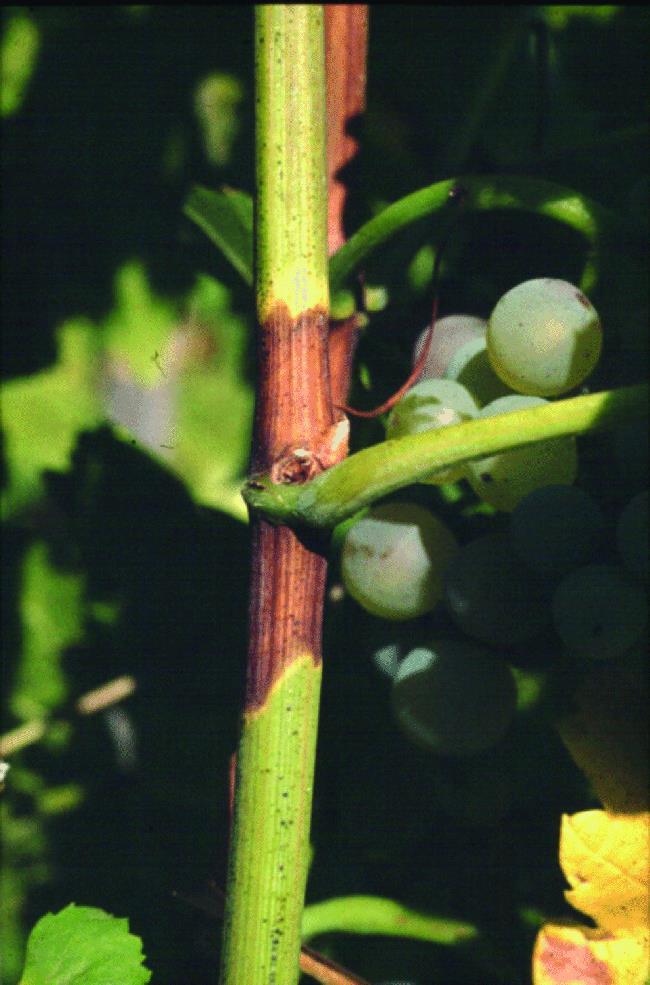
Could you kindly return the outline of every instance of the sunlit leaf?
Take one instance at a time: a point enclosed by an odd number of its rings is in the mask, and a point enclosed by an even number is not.
[[[562,818],[560,845],[560,864],[570,887],[565,893],[568,903],[595,921],[596,927],[547,923],[538,936],[533,957],[533,985],[646,985],[650,973],[649,920],[650,816],[647,810],[647,748],[643,739],[646,717],[642,683],[632,668],[605,667],[589,673],[576,694],[576,711],[560,722],[560,733],[577,763],[585,772],[608,810],[590,810]]]
[[[95,426],[103,417],[98,385],[99,361],[96,335],[91,324],[83,319],[65,322],[58,331],[59,359],[53,367],[28,377],[13,379],[3,384],[0,400],[9,477],[7,487],[2,490],[2,514],[4,519],[42,494],[41,474],[45,469],[64,470],[69,466],[69,457],[79,430]]]
[[[20,985],[118,985],[144,985],[151,980],[151,972],[143,966],[142,942],[139,937],[129,933],[127,919],[117,918],[99,909],[71,904],[57,914],[48,914],[35,925],[28,940],[26,962]]]
[[[79,784],[72,783],[44,789],[38,799],[38,808],[44,814],[52,815],[57,814],[64,814],[74,810],[81,804],[85,796],[83,788]]]
[[[167,462],[186,483],[197,502],[223,510],[243,521],[248,513],[239,492],[247,465],[253,409],[253,389],[245,374],[247,327],[244,321],[232,312],[229,293],[223,285],[208,277],[199,277],[188,301],[191,320],[212,332],[215,351],[205,363],[189,367],[179,380],[175,425]]]
[[[544,5],[539,8],[548,26],[556,30],[562,30],[569,24],[572,19],[580,19],[604,25],[611,21],[623,8],[619,5]]]
[[[144,267],[138,262],[132,262],[120,267],[115,278],[116,305],[102,325],[102,336],[107,353],[116,361],[121,361],[138,384],[151,387],[159,383],[161,376],[159,357],[178,322],[178,313],[175,305],[155,294],[151,288]]]
[[[107,417],[127,441],[135,439],[153,456],[185,481],[197,502],[223,510],[244,521],[247,515],[240,491],[247,462],[253,406],[252,387],[245,375],[248,329],[244,320],[232,311],[230,293],[223,285],[209,276],[200,276],[177,310],[154,293],[140,265],[127,265],[117,274],[118,304],[99,331],[105,340],[107,358],[104,364]]]
[[[649,893],[648,876],[650,869],[650,815],[644,813],[633,815],[613,815],[598,809],[563,817],[560,842],[560,863],[566,877],[572,888],[565,893],[568,902],[577,909],[591,917],[606,931],[642,926],[648,918]]]

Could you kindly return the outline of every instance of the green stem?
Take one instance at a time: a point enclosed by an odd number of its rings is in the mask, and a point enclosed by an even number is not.
[[[537,213],[567,225],[585,238],[592,249],[596,249],[602,230],[612,230],[638,237],[634,229],[614,213],[577,192],[560,185],[539,179],[505,176],[466,176],[441,181],[412,193],[389,206],[359,229],[330,260],[330,288],[333,294],[343,288],[347,279],[377,247],[408,225],[426,216],[444,209],[459,190],[463,193],[463,208],[467,211],[487,211],[497,209],[512,209]]]
[[[309,855],[309,835],[321,671],[321,627],[327,560],[303,544],[292,530],[253,517],[249,645],[245,705],[238,754],[224,927],[221,985],[296,985],[299,976],[300,930]],[[333,423],[327,360],[326,136],[323,9],[318,5],[269,4],[255,7],[256,149],[255,279],[258,322],[258,378],[252,460],[254,469],[267,470],[283,460],[287,447],[310,447]]]
[[[648,414],[648,385],[639,385],[559,401],[494,417],[478,419],[441,429],[383,442],[360,451],[302,486],[272,484],[267,476],[256,476],[243,492],[251,509],[261,512],[274,521],[327,529],[333,527],[375,501],[428,475],[436,469],[542,441],[614,428],[636,418],[642,418]]]
[[[326,900],[306,907],[303,914],[303,938],[307,940],[326,933],[338,932],[408,938],[444,945],[454,945],[478,936],[478,930],[471,924],[452,919],[438,917],[411,909],[393,900],[374,896],[349,896]]]

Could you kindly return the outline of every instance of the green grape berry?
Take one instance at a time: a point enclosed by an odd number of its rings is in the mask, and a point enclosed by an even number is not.
[[[444,524],[424,508],[406,502],[393,502],[374,507],[348,531],[344,541],[341,557],[341,575],[346,588],[352,597],[371,614],[390,620],[413,619],[433,609],[442,597],[442,579],[447,566],[458,549],[456,539]]]
[[[484,458],[471,461],[466,464],[466,475],[473,489],[481,499],[498,510],[511,512],[524,497],[542,486],[561,484],[571,485],[575,480],[577,472],[577,454],[575,438],[568,437],[543,442]],[[513,395],[499,398],[480,410],[479,418],[498,415],[545,404],[545,399],[532,396]]]
[[[478,407],[467,390],[459,384],[449,380],[428,379],[413,386],[392,411],[387,421],[386,432],[387,439],[397,438],[460,423],[476,416],[478,412]],[[455,482],[464,476],[465,470],[463,465],[439,469],[423,481],[435,485]]]
[[[473,755],[496,745],[507,731],[516,711],[516,686],[509,665],[478,645],[461,640],[444,639],[433,642],[429,647],[413,649],[402,661],[393,680],[392,701],[395,716],[402,730],[415,743],[440,755],[460,756]]]
[[[572,656],[594,660],[608,660],[623,656],[640,638],[647,623],[648,611],[647,596],[640,583],[622,566],[593,564],[579,568],[567,575],[558,585],[552,601],[553,620],[556,630],[567,650]]]
[[[606,527],[603,514],[591,496],[580,488],[568,485],[546,485],[527,496],[517,505],[511,516],[510,523],[511,542],[516,553],[530,569],[542,575],[561,576],[576,568],[594,561],[603,542]]]
[[[455,353],[469,341],[479,339],[485,340],[487,322],[480,317],[464,314],[452,314],[440,319],[435,322],[433,333],[427,358],[419,378],[420,380],[442,377]],[[413,366],[417,363],[423,347],[427,340],[430,328],[428,325],[419,335],[413,350]]]
[[[470,340],[457,350],[450,360],[444,373],[445,378],[456,381],[466,387],[478,405],[482,407],[498,398],[512,393],[512,389],[506,386],[494,370],[489,360],[485,336]]]
[[[497,303],[489,319],[487,333],[487,348],[490,361],[496,373],[509,387],[523,394],[550,397],[565,393],[582,383],[598,363],[602,345],[602,330],[598,314],[586,296],[574,285],[560,279],[541,278],[523,282],[507,292]]]
[[[521,643],[537,635],[551,619],[542,584],[515,554],[505,533],[493,531],[463,545],[450,563],[445,574],[445,605],[454,622],[462,632],[485,644],[497,647]]]

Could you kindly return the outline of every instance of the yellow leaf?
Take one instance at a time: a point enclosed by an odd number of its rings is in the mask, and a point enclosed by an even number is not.
[[[603,930],[614,930],[644,926],[647,922],[649,898],[648,876],[650,861],[650,815],[644,813],[633,815],[613,815],[597,809],[563,817],[560,840],[560,863],[571,888],[564,894],[571,905],[591,917]]]
[[[564,893],[569,903],[599,924],[594,928],[572,924],[548,923],[538,933],[533,956],[533,985],[650,985],[649,877],[650,873],[650,816],[648,809],[647,685],[634,666],[598,668],[584,679],[574,697],[574,710],[559,723],[559,733],[578,766],[584,771],[606,810],[588,810],[562,819],[559,861],[571,888]]]
[[[645,985],[649,970],[650,941],[648,929],[612,932],[574,925],[546,924],[538,934],[533,955],[533,985]]]

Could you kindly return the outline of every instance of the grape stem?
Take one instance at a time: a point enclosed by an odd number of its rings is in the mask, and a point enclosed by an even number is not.
[[[586,291],[585,277],[592,279],[591,266],[604,234],[614,234],[618,237],[640,241],[639,230],[615,213],[581,194],[564,186],[540,179],[506,175],[502,176],[462,176],[437,182],[414,192],[390,205],[366,223],[331,257],[329,269],[330,290],[333,296],[344,289],[348,279],[378,247],[404,228],[428,215],[441,212],[461,193],[465,213],[501,209],[533,212],[565,224],[584,237],[590,248],[586,272],[581,283],[582,289]]]
[[[328,530],[385,496],[430,474],[433,470],[542,441],[611,429],[648,416],[648,385],[644,384],[562,400],[493,417],[476,419],[448,427],[386,441],[362,450],[302,485],[272,483],[268,474],[252,476],[242,492],[251,511],[264,515],[271,522]]]
[[[346,454],[345,419],[339,422],[332,403],[345,400],[357,329],[356,318],[350,318],[329,335],[327,257],[340,243],[346,190],[341,179],[328,214],[327,189],[341,165],[355,154],[356,142],[341,139],[349,131],[350,115],[359,112],[364,92],[367,6],[349,4],[338,18],[318,4],[262,4],[255,7],[256,155],[255,248],[255,289],[258,324],[258,370],[251,470],[294,479],[316,461],[325,435],[328,461]],[[309,854],[309,837],[321,671],[321,633],[327,562],[323,553],[286,525],[274,525],[258,514],[251,518],[252,549],[247,674],[240,738],[237,751],[224,918],[221,985],[297,985],[300,972],[301,922]],[[363,981],[312,960],[311,975],[320,967],[321,981],[338,985]],[[324,19],[327,25],[329,87],[326,94]],[[332,121],[328,165],[326,171],[326,132],[328,115]],[[329,360],[338,376],[330,387]]]

